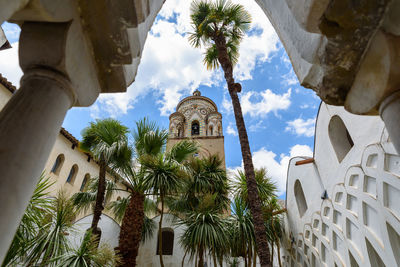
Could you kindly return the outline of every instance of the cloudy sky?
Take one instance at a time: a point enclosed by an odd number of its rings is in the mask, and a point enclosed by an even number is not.
[[[190,0],[170,0],[166,1],[147,38],[141,62],[135,82],[122,94],[104,94],[89,108],[72,108],[68,113],[63,124],[65,128],[78,138],[82,129],[95,119],[113,116],[130,128],[134,127],[136,121],[146,116],[155,121],[162,127],[168,128],[168,117],[175,109],[177,103],[183,98],[190,95],[197,88],[204,95],[214,100],[223,116],[226,160],[227,168],[231,170],[241,168],[242,164],[239,142],[229,96],[221,71],[207,71],[202,62],[202,51],[191,47],[188,42],[187,33],[191,31],[189,16]],[[278,186],[280,196],[284,197],[285,190],[287,165],[290,158],[294,156],[312,156],[315,119],[320,101],[311,90],[301,87],[294,73],[288,57],[273,28],[260,8],[252,1],[241,1],[253,18],[252,28],[242,42],[240,49],[240,58],[234,72],[236,80],[242,83],[241,103],[249,136],[255,167],[267,167],[269,174]],[[2,27],[13,48],[0,52],[0,72],[17,87],[22,73],[18,65],[17,55],[18,51],[19,27],[5,22]]]

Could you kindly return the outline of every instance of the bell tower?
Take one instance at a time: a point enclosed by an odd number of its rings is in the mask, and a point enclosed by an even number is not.
[[[199,153],[199,157],[217,154],[223,162],[225,168],[224,138],[222,128],[222,115],[218,111],[216,104],[209,98],[200,95],[202,94],[197,89],[192,95],[181,100],[176,107],[176,112],[172,113],[169,118],[169,137],[167,143],[167,150],[171,148],[175,143],[185,139],[191,139],[198,143],[200,147]]]

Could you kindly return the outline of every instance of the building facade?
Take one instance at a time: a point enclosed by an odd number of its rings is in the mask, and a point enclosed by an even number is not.
[[[322,103],[316,120],[314,155],[312,159],[297,157],[291,159],[288,168],[286,200],[287,213],[284,219],[285,233],[282,241],[283,245],[281,250],[284,266],[322,266],[353,267],[360,266],[383,267],[400,266],[400,195],[400,157],[395,149],[382,120],[376,116],[358,116],[345,111],[343,107],[332,106]]]
[[[209,98],[200,95],[202,94],[197,89],[192,95],[181,100],[176,107],[176,112],[172,113],[169,118],[170,122],[169,127],[169,136],[167,144],[167,150],[180,141],[187,139],[195,141],[200,146],[199,156],[207,156],[217,154],[223,162],[223,166],[225,167],[225,161],[224,140],[222,124],[222,115],[218,111],[216,104]]]

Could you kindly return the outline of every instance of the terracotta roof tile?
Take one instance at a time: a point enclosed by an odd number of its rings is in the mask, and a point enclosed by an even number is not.
[[[0,84],[1,84],[11,92],[12,93],[16,93],[14,92],[18,89],[16,87],[3,76],[0,73]]]

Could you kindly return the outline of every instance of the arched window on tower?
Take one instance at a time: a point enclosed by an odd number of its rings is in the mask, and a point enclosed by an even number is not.
[[[200,129],[199,122],[197,121],[193,121],[191,127],[191,134],[192,136],[197,135],[199,135],[200,131]]]
[[[87,173],[84,177],[84,178],[81,185],[80,190],[82,193],[86,188],[86,186],[90,178],[90,174]]]
[[[211,124],[209,127],[209,135],[212,136],[213,136],[213,127]]]
[[[78,171],[78,166],[75,164],[74,164],[71,169],[66,181],[66,182],[71,184],[72,185],[73,185]]]
[[[329,137],[332,145],[334,149],[336,155],[339,162],[341,162],[354,145],[354,143],[343,121],[339,116],[335,115],[331,119],[329,123],[328,130]]]
[[[162,254],[165,255],[173,255],[174,236],[174,232],[173,229],[169,228],[162,228]],[[159,255],[159,244],[158,240],[160,240],[157,238],[157,247],[156,255]]]
[[[51,170],[51,172],[58,175],[64,162],[65,157],[63,156],[65,155],[62,154],[58,155],[54,164]]]

